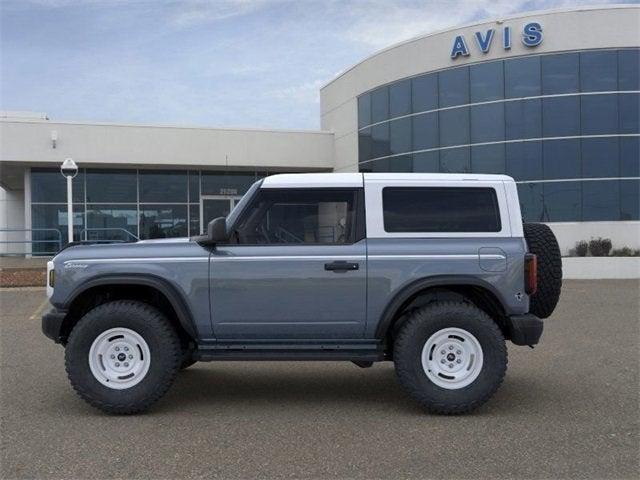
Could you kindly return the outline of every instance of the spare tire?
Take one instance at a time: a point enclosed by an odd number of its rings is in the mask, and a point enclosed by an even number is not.
[[[562,261],[559,246],[555,236],[552,231],[547,225],[538,223],[527,223],[523,225],[525,238],[530,252],[537,256],[537,291],[530,297],[530,312],[540,318],[547,318],[552,314],[559,300],[562,284]]]

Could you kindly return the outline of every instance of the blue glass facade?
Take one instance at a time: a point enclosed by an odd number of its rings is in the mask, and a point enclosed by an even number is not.
[[[201,231],[200,220],[201,196],[241,196],[258,179],[266,176],[268,172],[232,172],[210,171],[117,169],[81,169],[73,181],[74,239],[111,240],[122,241],[130,239],[128,232],[142,239],[177,237],[199,235]],[[33,229],[50,229],[33,232],[33,254],[44,254],[56,252],[58,245],[54,241],[61,237],[63,245],[67,243],[66,181],[57,169],[45,169],[33,168],[31,172],[31,216]]]
[[[517,180],[524,220],[549,222],[639,220],[640,188],[640,49],[587,51],[531,56],[456,67],[403,80],[377,88],[358,97],[358,120],[359,170],[369,172],[451,172],[506,173]]]

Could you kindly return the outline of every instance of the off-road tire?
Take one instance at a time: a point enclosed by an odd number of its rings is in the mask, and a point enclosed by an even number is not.
[[[86,313],[73,328],[67,342],[65,353],[65,367],[72,386],[79,396],[93,406],[105,412],[115,414],[134,414],[146,410],[163,396],[171,386],[182,360],[182,354],[179,338],[173,327],[161,311],[143,302],[127,300],[121,300],[102,304]],[[104,332],[113,328],[124,328],[132,330],[139,334],[148,345],[151,352],[149,370],[139,383],[127,389],[117,390],[102,385],[91,372],[89,361],[90,348],[95,339]]]
[[[453,415],[468,413],[482,405],[497,391],[503,380],[507,365],[507,351],[503,334],[495,322],[483,311],[471,304],[464,302],[436,302],[414,311],[401,325],[395,338],[393,354],[396,373],[400,383],[407,393],[430,413]],[[422,366],[422,350],[428,339],[435,333],[446,328],[459,328],[471,333],[481,345],[483,354],[483,365],[477,378],[470,384],[459,389],[449,389],[438,386],[430,380]]]
[[[523,225],[525,238],[530,252],[537,256],[537,271],[538,287],[536,293],[530,297],[530,312],[538,317],[543,319],[549,317],[555,309],[559,300],[562,286],[562,260],[559,246],[555,236],[552,231],[547,225],[538,223],[527,223]]]

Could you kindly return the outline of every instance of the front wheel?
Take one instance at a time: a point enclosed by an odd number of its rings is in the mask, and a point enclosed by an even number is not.
[[[182,354],[179,337],[166,317],[156,308],[138,301],[122,300],[105,303],[93,309],[83,316],[74,327],[67,342],[65,353],[66,370],[71,383],[78,395],[90,404],[108,413],[131,414],[144,411],[163,396],[169,388],[182,361]]]
[[[484,312],[473,305],[463,302],[438,302],[417,310],[402,324],[394,342],[394,359],[397,376],[403,388],[429,412],[444,414],[458,414],[470,412],[484,403],[496,392],[503,380],[507,364],[507,352],[504,337],[495,322]]]

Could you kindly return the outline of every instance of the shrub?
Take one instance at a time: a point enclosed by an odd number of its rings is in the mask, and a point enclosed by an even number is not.
[[[574,250],[576,256],[583,257],[584,257],[588,254],[589,245],[585,240],[576,242]]]
[[[610,254],[611,256],[622,257],[633,257],[640,256],[640,250],[635,249],[637,250],[632,249],[629,247],[623,247],[619,249],[613,249]]]
[[[610,239],[606,238],[599,237],[595,239],[591,239],[588,246],[590,251],[593,256],[597,257],[608,256],[612,248],[612,243]]]

